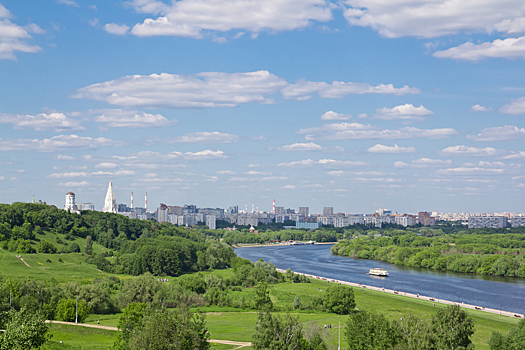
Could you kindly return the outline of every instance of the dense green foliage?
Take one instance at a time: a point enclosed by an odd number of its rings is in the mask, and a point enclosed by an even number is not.
[[[445,235],[441,230],[425,228],[420,228],[419,232],[389,231],[383,233],[391,235],[379,237],[372,234],[363,235],[353,239],[343,241],[333,246],[331,250],[333,254],[365,259],[373,259],[405,266],[430,268],[458,272],[505,276],[525,277],[525,234],[516,233],[484,235],[478,234],[459,233],[454,235]]]
[[[57,304],[56,313],[56,318],[61,321],[72,322],[77,321],[82,324],[88,315],[88,308],[85,301],[81,298],[78,302],[78,311],[77,308],[76,299],[64,299],[66,298],[60,300]]]
[[[429,323],[410,315],[398,321],[389,321],[384,315],[372,312],[361,311],[353,314],[349,317],[345,331],[348,345],[350,350],[384,350],[388,349],[403,350],[463,350],[474,349],[471,338],[474,333],[474,322],[459,306],[455,305],[438,310]]]
[[[521,319],[518,324],[518,326],[513,328],[509,330],[507,335],[504,335],[498,332],[494,332],[491,337],[489,343],[491,350],[514,350],[525,349],[525,319]]]
[[[286,229],[275,231],[267,229],[256,234],[252,233],[247,229],[241,229],[233,231],[221,229],[206,231],[207,235],[211,235],[218,238],[221,238],[224,243],[231,244],[243,243],[260,244],[264,244],[270,241],[285,241],[294,240],[301,241],[332,242],[336,242],[338,239],[343,237],[342,230],[321,228],[314,230]]]
[[[353,311],[356,305],[353,290],[353,288],[342,285],[332,285],[327,289],[323,299],[323,303],[326,309],[331,312],[338,314],[342,314],[346,315]]]
[[[13,310],[0,314],[0,328],[6,331],[0,333],[0,350],[14,350],[12,349],[23,350],[38,349],[46,341],[51,338],[48,333],[49,326],[45,324],[45,319],[39,311],[35,312],[24,308],[19,311]]]

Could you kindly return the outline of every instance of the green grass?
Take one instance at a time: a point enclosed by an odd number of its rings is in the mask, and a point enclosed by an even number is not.
[[[107,330],[90,328],[86,327],[54,324],[51,326],[50,333],[54,336],[51,340],[45,343],[42,349],[49,350],[53,350],[57,349],[64,350],[76,349],[97,350],[107,350],[114,342],[116,338],[116,332]],[[64,343],[60,343],[61,340]]]

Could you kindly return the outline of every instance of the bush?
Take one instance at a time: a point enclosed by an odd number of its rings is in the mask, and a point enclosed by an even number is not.
[[[57,252],[57,248],[52,244],[49,242],[45,240],[41,240],[37,248],[37,251],[40,253],[54,254]]]
[[[349,314],[356,306],[354,294],[352,288],[341,285],[336,285],[328,288],[324,297],[323,302],[324,306],[331,312],[339,314]]]
[[[72,243],[69,249],[69,252],[72,253],[78,253],[80,252],[80,248],[78,244],[76,243]]]
[[[16,253],[21,254],[35,253],[35,250],[31,245],[29,240],[18,240],[18,244],[16,249]]]
[[[57,305],[56,312],[56,316],[59,320],[69,322],[74,322],[76,317],[76,299],[66,299],[64,298],[59,301]],[[87,318],[88,314],[88,308],[85,301],[79,298],[78,303],[78,322],[81,323]]]

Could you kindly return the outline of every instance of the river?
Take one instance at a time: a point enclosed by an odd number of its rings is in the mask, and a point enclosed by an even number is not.
[[[525,313],[525,281],[517,279],[435,271],[430,269],[415,269],[372,260],[364,260],[332,255],[330,251],[331,245],[306,245],[302,246],[270,246],[250,248],[235,248],[236,255],[254,262],[260,258],[274,263],[277,268],[285,269],[289,268],[294,271],[330,278],[360,283],[377,287],[390,289],[442,299],[523,314]],[[390,277],[380,277],[370,276],[366,273],[373,267],[382,267],[388,270]]]

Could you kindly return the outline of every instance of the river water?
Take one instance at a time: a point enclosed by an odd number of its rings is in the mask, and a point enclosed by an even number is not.
[[[517,279],[435,271],[430,269],[416,269],[370,260],[362,260],[332,255],[330,251],[331,245],[305,245],[301,246],[277,246],[249,248],[235,248],[236,255],[254,262],[260,258],[274,263],[277,268],[284,269],[289,268],[294,271],[330,278],[390,289],[442,299],[522,314],[525,314],[525,281]],[[375,267],[382,267],[388,270],[390,277],[378,277],[367,275],[368,271]]]

